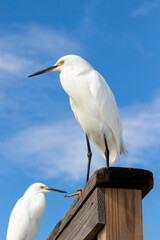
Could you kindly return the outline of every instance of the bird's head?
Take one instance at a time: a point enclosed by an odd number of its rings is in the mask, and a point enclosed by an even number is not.
[[[45,185],[46,184],[40,183],[35,183],[33,184],[26,190],[25,194],[36,193],[34,194],[39,193],[43,193],[43,194],[51,192],[55,192],[66,193],[66,191],[61,190],[53,188],[50,188]]]
[[[27,77],[31,77],[45,73],[55,71],[60,71],[60,73],[63,69],[70,68],[72,71],[75,68],[77,68],[77,70],[82,68],[84,69],[89,67],[90,69],[91,67],[91,65],[89,63],[79,56],[75,55],[67,55],[65,56],[60,58],[54,65],[39,71],[32,74]]]

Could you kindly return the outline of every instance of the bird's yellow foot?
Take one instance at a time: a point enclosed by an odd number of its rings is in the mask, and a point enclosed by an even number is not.
[[[80,188],[79,187],[76,191],[78,192],[64,196],[67,197],[72,197],[78,195],[82,192],[82,189]]]

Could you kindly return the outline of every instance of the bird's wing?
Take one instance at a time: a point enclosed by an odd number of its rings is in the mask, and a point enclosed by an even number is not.
[[[90,90],[95,100],[97,106],[97,110],[98,110],[105,124],[108,126],[112,133],[115,140],[117,149],[118,157],[119,159],[120,153],[120,141],[122,132],[122,128],[120,118],[119,113],[115,99],[114,95],[113,94],[108,85],[104,79],[99,73],[94,70],[93,72],[92,70],[92,75],[90,81]]]
[[[73,112],[77,121],[81,127],[82,127],[77,114],[76,109],[73,102],[71,98],[70,99],[70,105]]]
[[[26,207],[23,202],[23,198],[20,198],[13,209],[10,218],[7,233],[7,240],[26,240],[28,231],[28,220],[27,211]]]

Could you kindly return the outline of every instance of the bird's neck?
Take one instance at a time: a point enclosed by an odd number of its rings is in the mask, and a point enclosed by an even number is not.
[[[66,92],[72,99],[76,101],[80,96],[81,98],[81,93],[83,93],[85,88],[86,90],[87,88],[87,83],[85,78],[84,77],[84,71],[80,70],[74,70],[74,68],[71,72],[71,69],[67,69],[63,71],[62,71],[60,75],[60,79],[62,86]],[[87,71],[86,69],[86,73],[87,75]]]
[[[28,209],[32,210],[30,211],[33,215],[34,216],[42,216],[45,209],[45,197],[43,193],[38,193],[36,194],[28,195],[25,197],[29,199],[28,200],[27,202],[29,203],[28,205]]]

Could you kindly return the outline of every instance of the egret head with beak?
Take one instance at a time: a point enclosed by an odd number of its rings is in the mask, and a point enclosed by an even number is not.
[[[29,77],[31,77],[45,73],[53,71],[61,71],[61,69],[64,63],[64,62],[65,61],[60,59],[55,65],[49,67],[34,73],[28,76]]]

